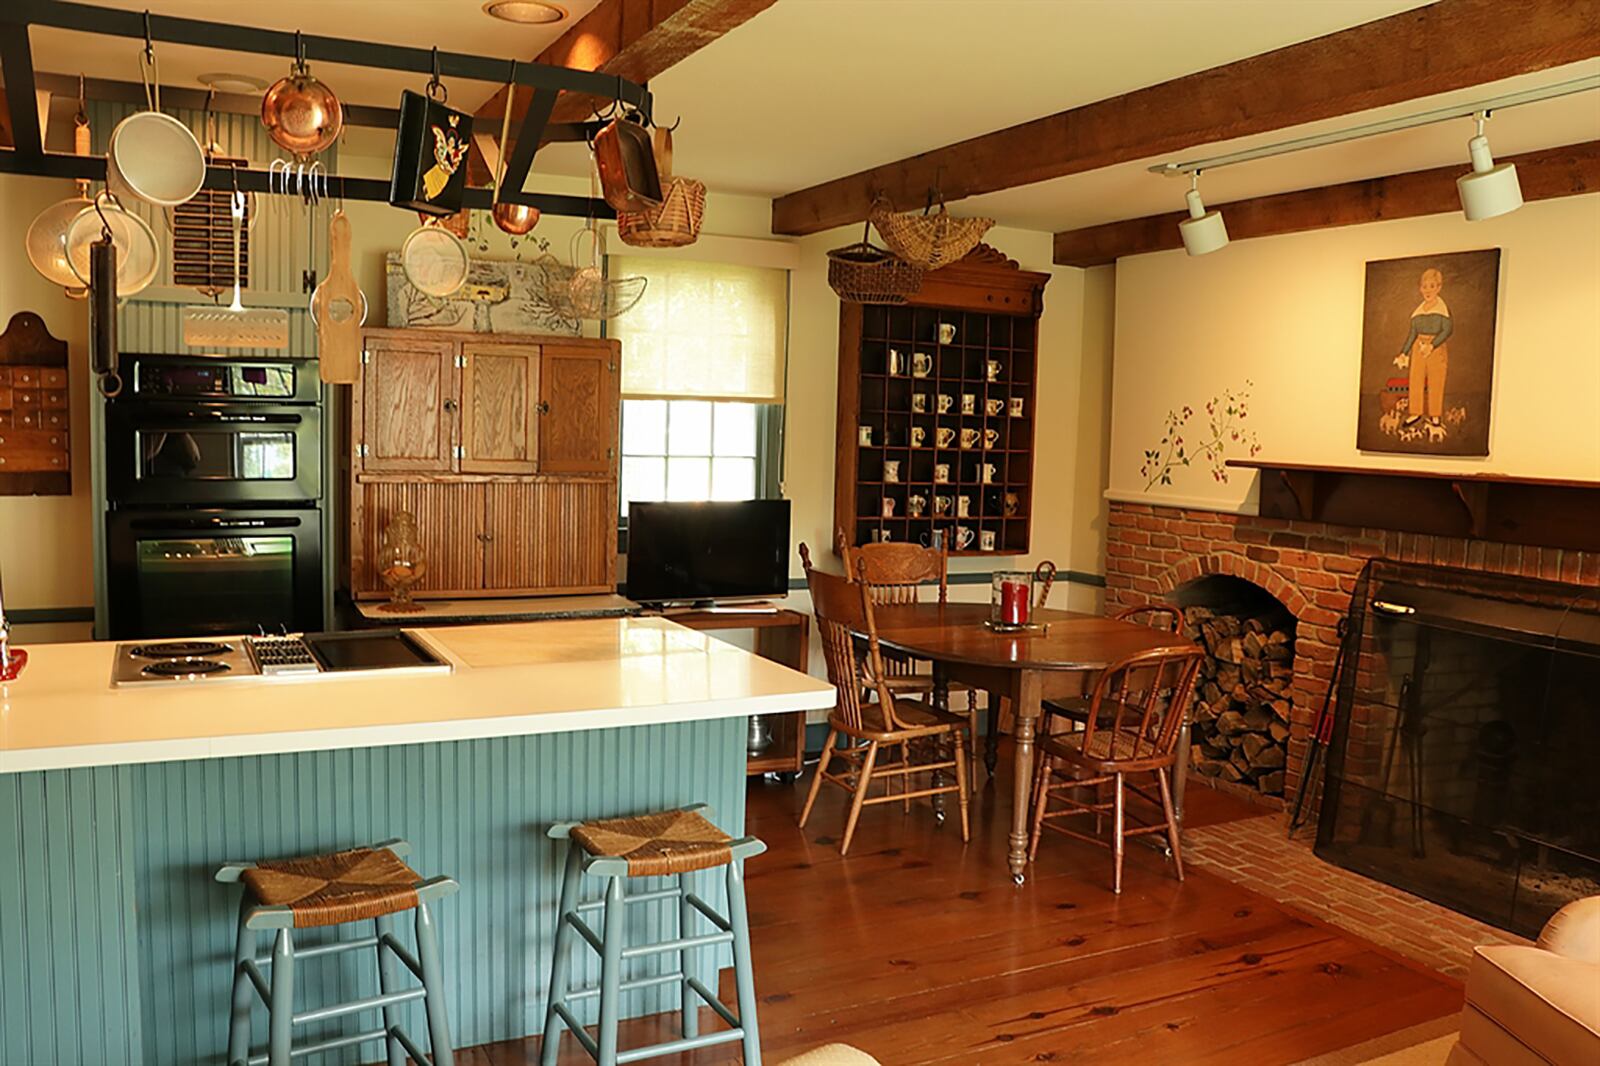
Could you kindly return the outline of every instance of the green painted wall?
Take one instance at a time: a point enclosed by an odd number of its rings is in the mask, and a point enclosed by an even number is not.
[[[450,1013],[458,1047],[519,1037],[540,1029],[561,852],[543,833],[548,824],[708,801],[725,831],[742,833],[744,805],[744,718],[501,739],[0,776],[0,1066],[214,1063],[223,1056],[237,889],[210,880],[221,862],[326,851],[398,836],[414,844],[413,865],[425,876],[447,873],[461,880],[462,891],[439,908]],[[372,958],[364,952],[303,964],[296,985],[300,1006],[375,992]],[[630,935],[660,937],[675,930],[675,903],[630,908]],[[629,1016],[674,1008],[676,993],[657,988],[628,1002]],[[372,1061],[371,1047],[345,1061]],[[264,1013],[257,1011],[258,1039],[264,1038]],[[419,1007],[411,1031],[424,1034]]]

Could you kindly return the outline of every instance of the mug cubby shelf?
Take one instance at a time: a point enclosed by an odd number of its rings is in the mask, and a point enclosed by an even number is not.
[[[952,555],[1025,554],[1030,548],[1037,382],[1037,319],[1048,274],[1027,272],[985,244],[965,260],[926,275],[922,291],[903,307],[841,303],[835,511],[835,528],[857,545],[881,539],[927,543],[937,529],[952,537]]]

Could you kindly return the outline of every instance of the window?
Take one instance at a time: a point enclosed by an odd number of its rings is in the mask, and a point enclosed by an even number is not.
[[[787,329],[787,272],[779,269],[718,265],[669,257],[612,256],[607,267],[613,276],[645,276],[648,288],[637,307],[608,324],[608,334],[622,341],[622,422],[620,508],[624,525],[630,501],[740,500],[776,495]]]

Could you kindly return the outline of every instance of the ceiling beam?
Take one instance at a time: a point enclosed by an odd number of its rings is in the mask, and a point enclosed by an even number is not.
[[[1600,0],[1440,0],[1430,5],[950,145],[782,196],[773,201],[772,228],[776,234],[802,235],[864,220],[875,193],[887,196],[899,210],[919,208],[935,184],[952,201],[1235,138],[1255,135],[1495,81],[1600,55]]]
[[[642,85],[771,6],[777,0],[604,0],[537,56],[538,63],[614,75]],[[550,123],[582,122],[611,99],[607,96],[564,91],[556,101]],[[476,111],[477,119],[499,121],[504,115],[505,91],[504,86]],[[513,125],[521,125],[532,94],[523,90],[513,100]],[[472,172],[488,172],[476,150],[472,158]]]
[[[1231,241],[1458,211],[1462,210],[1455,182],[1471,168],[1464,162],[1443,167],[1211,205],[1223,213]],[[1121,257],[1183,247],[1177,224],[1189,215],[1184,210],[1170,213],[1109,223],[1055,234],[1053,260],[1056,265],[1086,267],[1108,264]],[[1591,141],[1500,158],[1516,165],[1524,197],[1527,202],[1600,191],[1600,141]],[[1175,197],[1183,190],[1173,182]]]

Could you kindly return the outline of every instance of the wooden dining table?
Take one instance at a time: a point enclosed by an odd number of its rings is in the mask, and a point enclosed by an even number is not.
[[[936,702],[947,709],[949,684],[956,681],[989,693],[992,708],[998,696],[1010,699],[1014,717],[1014,802],[1007,861],[1015,883],[1022,885],[1026,874],[1030,795],[1035,760],[1034,739],[1043,701],[1085,694],[1097,673],[1126,656],[1153,649],[1190,646],[1187,638],[1130,622],[1080,612],[1043,608],[1036,610],[1032,621],[1041,628],[1008,635],[987,628],[990,605],[974,603],[920,603],[874,608],[879,643],[887,649],[933,663]]]

